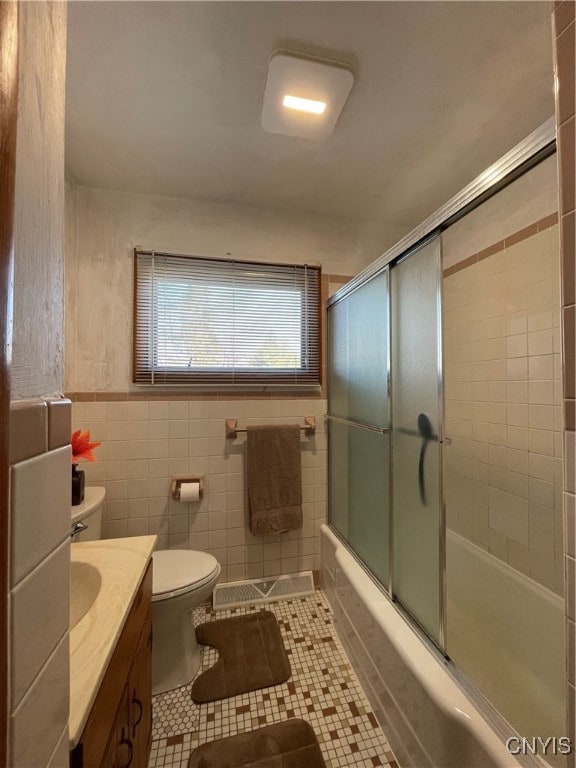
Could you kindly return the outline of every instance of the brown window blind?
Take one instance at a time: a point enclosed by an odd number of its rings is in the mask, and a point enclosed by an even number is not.
[[[320,268],[303,265],[283,265],[176,255],[135,250],[134,383],[155,385],[180,384],[201,384],[318,385],[320,381]]]

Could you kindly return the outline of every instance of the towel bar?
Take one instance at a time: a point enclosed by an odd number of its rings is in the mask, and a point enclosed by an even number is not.
[[[226,439],[235,439],[240,432],[247,432],[247,429],[237,429],[237,419],[226,419]],[[305,434],[311,436],[315,434],[316,430],[316,420],[314,416],[304,418],[305,424],[304,426],[300,426],[300,429],[305,431]]]

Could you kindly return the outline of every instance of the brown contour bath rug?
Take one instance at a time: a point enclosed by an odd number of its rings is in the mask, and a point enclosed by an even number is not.
[[[326,768],[315,733],[308,723],[299,719],[292,719],[282,723],[278,723],[249,732],[221,739],[201,745],[191,753],[187,768]]]
[[[269,611],[261,611],[256,613],[203,623],[196,628],[196,636],[199,643],[214,646],[220,654],[216,664],[200,675],[193,683],[191,693],[192,699],[199,703],[225,698],[285,682],[291,675],[290,665],[275,615]]]

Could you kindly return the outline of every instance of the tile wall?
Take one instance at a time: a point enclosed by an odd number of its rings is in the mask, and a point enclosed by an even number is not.
[[[560,314],[560,262],[557,217],[555,213],[504,239],[444,271],[444,319],[446,431],[453,443],[446,451],[446,508],[449,527],[550,589],[563,594],[564,566],[562,500],[563,466],[563,428]]]
[[[30,401],[17,401],[12,404],[10,423],[11,442],[10,447],[11,478],[10,485],[10,639],[10,748],[9,764],[15,766],[42,766],[62,768],[68,764],[69,664],[68,626],[69,622],[70,512],[70,439],[71,401],[35,399]]]
[[[218,400],[213,399],[80,401],[73,404],[73,428],[90,429],[92,438],[103,443],[95,452],[97,463],[82,463],[87,483],[106,487],[103,532],[105,537],[158,534],[158,548],[188,548],[209,551],[222,565],[221,581],[242,579],[319,569],[319,527],[326,518],[326,437],[324,429],[325,399],[240,399]],[[234,441],[225,438],[225,419],[236,418],[240,429],[248,424],[303,423],[306,416],[316,416],[317,429],[315,437],[302,436],[303,528],[297,531],[271,536],[254,536],[249,532],[245,482],[245,434],[240,433]],[[169,494],[171,476],[188,472],[205,474],[206,489],[200,503],[175,502]]]
[[[575,272],[575,134],[576,130],[575,105],[575,3],[571,0],[554,3],[553,22],[555,45],[556,113],[558,132],[558,167],[560,182],[560,221],[562,260],[562,315],[564,362],[565,474],[564,503],[566,550],[566,586],[568,697],[568,733],[576,743],[576,687],[575,661],[576,578],[575,503],[576,499],[575,468],[575,401],[576,397],[575,302],[576,291]]]

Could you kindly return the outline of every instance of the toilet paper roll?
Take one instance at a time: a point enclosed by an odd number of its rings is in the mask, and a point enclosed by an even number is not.
[[[200,487],[198,482],[194,482],[190,483],[182,483],[180,486],[180,502],[194,502],[199,500],[200,494]]]

